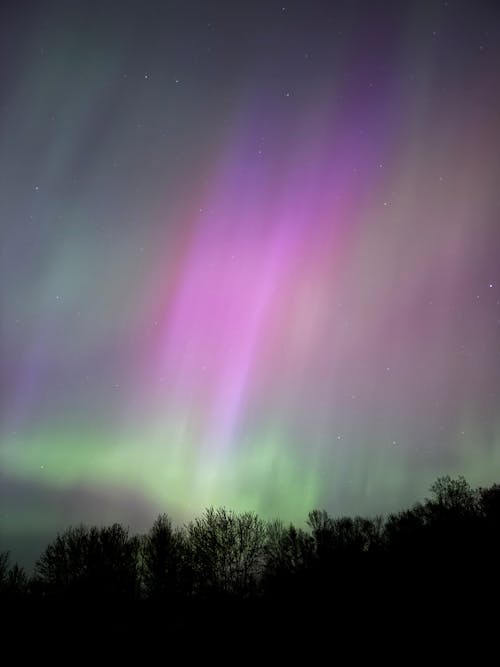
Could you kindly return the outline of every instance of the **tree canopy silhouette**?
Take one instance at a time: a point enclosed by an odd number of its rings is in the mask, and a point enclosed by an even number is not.
[[[193,631],[207,640],[221,632],[222,627],[242,636],[246,627],[256,628],[265,635],[282,629],[284,633],[321,634],[328,628],[373,624],[388,618],[399,629],[403,619],[424,617],[438,629],[445,618],[458,624],[471,609],[476,615],[486,608],[486,601],[500,594],[497,571],[500,558],[500,484],[473,489],[462,476],[455,479],[447,476],[436,479],[427,499],[385,517],[333,516],[323,509],[311,510],[302,528],[276,519],[265,521],[252,512],[238,513],[223,507],[209,508],[184,526],[175,526],[167,514],[159,514],[148,533],[138,537],[119,524],[103,527],[78,525],[67,529],[52,540],[38,559],[32,577],[16,564],[10,565],[8,552],[0,553],[0,599],[38,605],[33,609],[31,625],[43,628],[57,610],[59,625],[69,631],[78,616],[83,624],[91,617],[99,632],[122,632],[126,629],[147,633],[153,627],[160,635],[167,630],[187,638]],[[381,604],[386,607],[385,617],[380,612]]]

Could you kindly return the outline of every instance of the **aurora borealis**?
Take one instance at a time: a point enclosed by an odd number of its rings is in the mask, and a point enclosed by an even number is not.
[[[500,9],[494,2],[238,1],[96,1],[2,2],[1,33],[0,180],[1,276],[0,540],[27,555],[31,544],[76,521],[121,521],[143,530],[161,510],[182,522],[212,504],[301,522],[314,506],[336,513],[374,513],[398,509],[424,496],[438,474],[465,475],[474,486],[500,481]]]

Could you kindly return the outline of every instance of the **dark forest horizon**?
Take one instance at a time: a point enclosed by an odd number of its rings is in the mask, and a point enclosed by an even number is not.
[[[263,544],[269,530],[291,531],[299,535],[311,537],[321,524],[323,530],[333,530],[334,525],[343,526],[347,532],[354,531],[356,523],[381,542],[385,540],[384,533],[389,525],[393,527],[399,522],[413,517],[424,525],[438,509],[443,511],[444,518],[448,521],[488,517],[500,522],[500,482],[490,486],[472,488],[463,475],[452,478],[448,475],[442,475],[429,488],[431,495],[422,501],[416,501],[411,507],[384,515],[380,513],[369,516],[332,515],[324,509],[317,508],[310,511],[304,521],[306,528],[296,527],[294,523],[283,521],[278,517],[270,520],[262,519],[254,511],[238,512],[226,507],[209,507],[200,515],[187,522],[177,523],[165,512],[160,512],[149,530],[133,534],[128,527],[119,522],[103,523],[96,525],[80,522],[56,533],[40,556],[45,558],[56,543],[61,547],[67,542],[76,538],[85,540],[92,535],[96,538],[109,532],[118,531],[121,540],[132,541],[137,549],[156,532],[169,534],[173,542],[186,540],[195,528],[202,530],[210,525],[213,529],[224,532],[224,526],[232,530],[245,524],[250,532],[257,528]],[[36,578],[41,562],[40,557],[36,559],[31,572],[12,558],[7,544],[0,544],[0,580],[3,586],[11,571],[11,576],[29,579]],[[361,549],[369,550],[369,539]],[[494,527],[500,529],[500,523]]]
[[[324,656],[326,642],[334,641],[335,655],[360,653],[371,657],[381,648],[385,655],[402,644],[412,646],[412,651],[444,649],[448,657],[467,643],[478,654],[493,648],[498,629],[500,538],[500,484],[473,489],[463,477],[443,476],[435,481],[426,500],[386,517],[331,517],[323,510],[310,511],[306,530],[278,521],[262,521],[254,512],[238,513],[222,508],[210,508],[182,528],[174,526],[167,515],[159,515],[147,534],[134,536],[120,524],[104,527],[73,525],[53,539],[38,559],[32,576],[8,560],[7,552],[0,554],[0,614],[7,647],[29,638],[35,649],[56,631],[61,643],[92,654],[95,646],[111,648],[115,656],[133,649],[159,651],[168,643],[169,654],[218,654],[228,650],[260,655],[263,650],[277,650],[281,656],[305,647],[309,656],[316,650]]]

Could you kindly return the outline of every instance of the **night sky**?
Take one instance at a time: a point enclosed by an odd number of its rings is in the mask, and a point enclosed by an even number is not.
[[[474,486],[500,481],[500,10],[498,2],[337,0],[33,1],[1,2],[0,19],[0,204],[1,244],[0,545],[28,564],[47,540],[70,524],[119,522],[144,531],[162,510],[181,523],[214,504],[301,523],[314,506],[338,513],[372,515],[401,508],[424,496],[438,474],[465,475]]]

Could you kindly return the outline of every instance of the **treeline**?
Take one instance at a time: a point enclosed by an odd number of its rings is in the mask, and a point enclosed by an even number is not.
[[[152,601],[179,609],[191,603],[264,600],[268,602],[311,601],[348,599],[362,594],[366,600],[390,594],[393,599],[422,595],[424,591],[439,590],[449,595],[456,591],[471,594],[477,587],[497,585],[500,560],[500,485],[474,489],[462,478],[441,477],[432,485],[430,497],[407,510],[384,517],[333,517],[323,510],[313,510],[307,518],[307,531],[279,521],[264,521],[252,512],[238,513],[222,508],[209,510],[183,527],[174,526],[167,515],[159,515],[148,534],[137,536],[118,524],[107,527],[70,527],[49,544],[37,562],[31,577],[17,564],[10,566],[7,552],[0,555],[0,594],[3,599],[32,599],[53,601]]]

